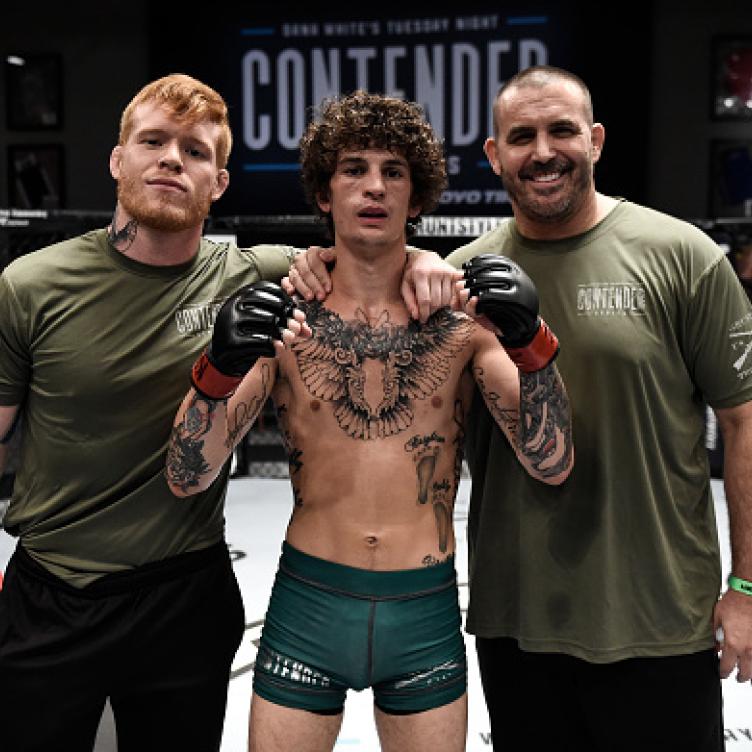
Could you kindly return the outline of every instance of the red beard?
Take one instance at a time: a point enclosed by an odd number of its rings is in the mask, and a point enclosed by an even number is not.
[[[161,231],[176,232],[192,228],[201,224],[208,215],[211,204],[211,196],[192,196],[185,194],[166,193],[152,198],[147,197],[145,190],[138,180],[123,176],[118,183],[117,194],[120,202],[129,215],[144,226]]]

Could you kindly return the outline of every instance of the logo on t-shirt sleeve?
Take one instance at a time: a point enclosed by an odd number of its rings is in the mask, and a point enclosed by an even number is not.
[[[747,313],[730,327],[729,336],[733,360],[732,365],[739,378],[745,378],[752,373],[752,313]]]

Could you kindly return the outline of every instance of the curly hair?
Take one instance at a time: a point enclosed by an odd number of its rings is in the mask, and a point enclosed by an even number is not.
[[[328,200],[331,179],[336,169],[338,154],[344,149],[384,149],[404,157],[409,165],[412,184],[411,206],[421,208],[421,212],[430,212],[436,207],[447,182],[443,145],[424,116],[423,110],[418,104],[379,94],[358,90],[344,97],[325,99],[320,108],[320,117],[309,124],[300,142],[301,179],[307,199],[319,214],[326,217],[332,231],[331,218],[319,209],[317,198]]]

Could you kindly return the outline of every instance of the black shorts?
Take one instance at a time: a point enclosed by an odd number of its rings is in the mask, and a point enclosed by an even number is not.
[[[145,752],[170,749],[220,749],[231,663],[244,631],[243,604],[224,542],[124,573],[108,575],[79,590],[50,574],[18,546],[8,565],[0,600],[0,748],[5,752],[62,750],[91,752],[105,701],[109,696],[116,723],[119,752]]]
[[[567,655],[521,651],[513,638],[477,638],[476,642],[482,683],[491,722],[494,749],[556,752],[722,752],[724,745],[721,688],[717,656],[714,650],[668,657],[638,657],[605,664],[595,664]]]
[[[322,713],[341,712],[348,689],[372,688],[376,705],[385,712],[397,714],[417,713],[453,702],[465,693],[467,681],[465,645],[461,631],[454,559],[432,567],[395,571],[373,571],[344,566],[305,554],[285,543],[266,618],[255,666],[254,691],[262,698],[280,705]]]

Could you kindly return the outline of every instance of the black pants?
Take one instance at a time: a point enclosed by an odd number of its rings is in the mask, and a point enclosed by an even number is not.
[[[592,664],[567,655],[527,653],[519,649],[516,640],[505,638],[475,638],[481,677],[491,723],[493,749],[497,752],[544,752],[719,752],[724,750],[721,688],[717,656],[714,650],[674,657],[629,659],[609,664]]]
[[[5,752],[91,752],[105,700],[109,696],[115,720],[119,752],[144,752],[172,750],[207,752],[220,749],[231,663],[244,631],[243,604],[224,542],[202,551],[186,554],[123,574],[109,575],[83,589],[73,588],[45,571],[18,546],[8,565],[0,598],[0,748]]]

